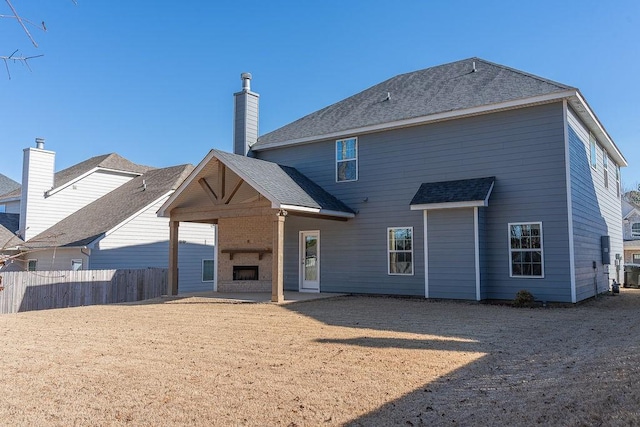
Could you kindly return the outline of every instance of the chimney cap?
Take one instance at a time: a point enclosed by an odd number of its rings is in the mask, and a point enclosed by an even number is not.
[[[45,139],[40,137],[36,137],[35,140],[36,144],[36,148],[40,149],[44,149],[44,147]]]
[[[241,79],[244,80],[246,79],[251,80],[252,78],[252,77],[251,73],[247,72],[243,72],[242,74],[241,72]]]

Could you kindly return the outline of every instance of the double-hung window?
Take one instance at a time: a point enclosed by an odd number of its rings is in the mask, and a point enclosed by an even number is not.
[[[71,262],[71,270],[74,271],[82,270],[82,259],[72,259]]]
[[[640,222],[635,222],[637,223],[632,223],[631,228],[631,236],[634,237],[640,237]]]
[[[544,276],[542,225],[541,221],[532,223],[511,223],[508,225],[509,229],[510,261],[510,277],[528,277],[541,278]]]
[[[37,260],[33,259],[29,260],[28,261],[27,266],[27,270],[30,271],[36,271],[37,269]]]
[[[350,138],[336,141],[336,182],[356,181],[358,178],[358,149],[357,138]]]
[[[399,227],[397,228],[387,228],[388,242],[388,275],[413,275],[413,245],[412,243],[413,227]]]

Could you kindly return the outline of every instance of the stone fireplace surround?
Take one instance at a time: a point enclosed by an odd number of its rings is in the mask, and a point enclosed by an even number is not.
[[[220,218],[218,222],[218,246],[217,250],[218,262],[218,279],[217,288],[219,292],[270,292],[272,285],[272,274],[273,218],[269,216],[251,216],[253,217]],[[258,280],[233,280],[233,266],[258,266]]]

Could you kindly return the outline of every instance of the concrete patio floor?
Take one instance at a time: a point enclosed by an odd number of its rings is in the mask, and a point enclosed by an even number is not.
[[[193,297],[204,298],[210,298],[222,300],[227,300],[231,302],[256,303],[264,303],[271,302],[271,292],[220,292],[208,291],[206,292],[197,292],[180,294],[176,297],[162,297],[169,299],[177,299]],[[284,291],[285,300],[279,304],[286,304],[303,301],[307,301],[338,297],[348,295],[343,293],[314,293],[306,292]]]

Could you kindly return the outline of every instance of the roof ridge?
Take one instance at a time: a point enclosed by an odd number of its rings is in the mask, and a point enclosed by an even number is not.
[[[549,79],[530,73],[514,68],[500,64],[495,63],[478,57],[473,57],[466,60],[476,60],[492,66],[508,70],[515,73],[531,78],[535,79],[539,81],[557,86],[562,89],[573,89],[577,90],[576,87],[566,85],[556,81]]]

